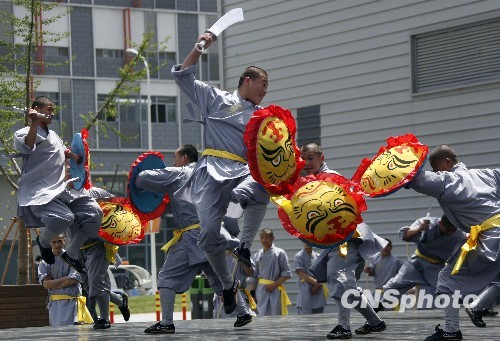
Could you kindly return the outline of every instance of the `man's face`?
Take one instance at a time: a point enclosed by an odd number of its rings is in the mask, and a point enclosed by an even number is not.
[[[260,240],[264,250],[268,250],[272,245],[274,238],[275,237],[271,235],[266,233],[261,233],[260,236]]]
[[[301,155],[302,158],[306,163],[304,167],[302,170],[308,174],[316,174],[319,170],[324,161],[324,156],[317,153],[313,151],[302,152]]]
[[[178,150],[174,153],[174,167],[180,167],[184,166],[190,162],[185,154],[184,155],[180,154]]]
[[[390,255],[391,254],[392,246],[389,244],[385,246],[381,252],[382,257],[385,257]]]
[[[453,169],[453,164],[449,158],[445,158],[443,159],[437,160],[433,160],[430,164],[434,172],[443,171],[451,171],[452,167]]]
[[[57,236],[51,240],[51,247],[52,251],[55,255],[59,255],[62,251],[63,248],[65,244],[64,238]]]
[[[253,79],[253,80],[248,77],[244,81],[249,83],[247,83],[246,95],[246,99],[256,105],[260,104],[267,93],[268,82],[268,78],[264,76],[259,78]]]
[[[41,123],[47,125],[51,123],[54,115],[54,106],[51,102],[51,104],[45,105],[41,107],[39,107],[35,106],[34,108],[37,112],[45,115],[45,117],[40,117],[39,119]]]

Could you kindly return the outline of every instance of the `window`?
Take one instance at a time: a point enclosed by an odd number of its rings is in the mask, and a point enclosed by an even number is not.
[[[500,18],[496,18],[416,35],[411,37],[412,61],[412,93],[418,93],[428,91],[446,89],[450,88],[500,80]]]
[[[306,107],[297,109],[297,144],[299,148],[306,143],[313,142],[321,144],[320,108],[319,104],[314,106]]]
[[[176,97],[156,97],[156,96],[152,98],[151,113],[151,121],[157,123],[176,123]]]
[[[110,58],[119,59],[123,60],[124,56],[124,52],[123,50],[103,49],[96,49],[96,57],[99,58]]]
[[[44,55],[47,56],[53,56],[68,57],[69,55],[69,49],[66,47],[56,47],[44,46]]]

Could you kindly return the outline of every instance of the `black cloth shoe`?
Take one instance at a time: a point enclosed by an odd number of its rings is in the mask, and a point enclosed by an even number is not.
[[[483,309],[481,312],[482,316],[486,316],[491,317],[498,315],[500,313],[497,311],[493,310],[493,308],[486,308],[488,309]]]
[[[430,341],[451,340],[462,340],[462,334],[460,330],[456,332],[446,332],[438,327],[441,326],[438,324],[435,328],[435,333],[425,339],[425,341]]]
[[[161,324],[160,322],[157,323],[145,329],[144,332],[148,334],[171,334],[175,333],[175,328],[174,324],[170,324],[166,326]]]
[[[327,336],[328,339],[350,339],[352,338],[352,334],[350,330],[351,329],[346,329],[341,326],[342,325],[337,325]]]
[[[249,323],[252,322],[252,317],[250,314],[246,314],[242,316],[237,316],[237,319],[234,324],[234,327],[240,327],[244,326]]]
[[[54,264],[55,260],[55,257],[53,253],[51,248],[46,248],[42,247],[39,240],[41,236],[37,236],[36,240],[37,244],[38,244],[42,259],[48,264]]]
[[[63,252],[60,256],[62,260],[79,272],[79,273],[86,274],[86,272],[83,264],[77,259],[73,259],[68,256],[67,252]]]
[[[117,294],[119,294],[122,296],[123,302],[122,306],[119,307],[119,309],[125,321],[129,321],[130,317],[130,312],[128,304],[128,295],[125,293],[121,293],[121,292]]]
[[[236,309],[237,305],[237,292],[239,288],[240,282],[239,280],[235,279],[234,279],[232,287],[228,290],[224,289],[223,292],[224,311],[226,314],[230,314]]]
[[[236,248],[233,252],[233,257],[237,259],[237,261],[243,264],[248,267],[249,267],[253,266],[250,260],[251,256],[250,250],[249,249],[244,247],[245,243],[243,242],[240,247]]]
[[[486,327],[486,323],[482,320],[482,315],[481,311],[475,310],[471,308],[466,308],[465,310],[467,314],[470,318],[473,324],[478,327]]]
[[[102,329],[108,329],[112,326],[111,325],[109,321],[105,319],[99,318],[95,323],[93,327],[93,329],[99,330]]]
[[[381,332],[385,330],[386,329],[386,325],[384,321],[381,321],[380,323],[374,326],[370,326],[367,322],[361,327],[355,330],[355,333],[358,334],[367,334],[373,332]]]

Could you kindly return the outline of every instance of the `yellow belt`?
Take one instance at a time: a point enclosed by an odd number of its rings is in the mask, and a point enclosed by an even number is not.
[[[80,323],[92,324],[94,322],[90,313],[86,305],[86,297],[84,296],[80,296],[74,297],[67,295],[63,295],[53,294],[55,295],[50,295],[50,301],[78,299],[77,300],[77,321]]]
[[[346,257],[347,255],[347,241],[339,246],[339,255],[343,257]],[[352,237],[350,238],[358,238],[361,236],[360,233],[356,230],[355,230]]]
[[[252,309],[254,312],[257,308],[257,305],[255,301],[251,295],[249,290],[246,288],[241,288],[241,289],[246,296],[248,300],[250,309]]]
[[[284,285],[280,285],[277,287],[280,292],[281,296],[281,308],[282,316],[284,316],[288,315],[288,311],[287,306],[292,304],[286,292]],[[259,284],[263,284],[265,285],[272,284],[275,282],[274,281],[266,279],[260,278],[258,281]]]
[[[240,156],[226,151],[208,148],[203,151],[202,155],[205,156],[205,155],[216,156],[216,157],[228,159],[236,161],[243,163],[247,163],[247,160]]]
[[[490,229],[495,227],[500,226],[500,214],[498,214],[492,217],[491,217],[479,225],[475,225],[471,227],[470,234],[469,238],[467,240],[461,248],[461,253],[459,256],[451,273],[453,275],[457,273],[465,260],[467,255],[469,251],[476,249],[477,244],[477,240],[479,233]]]
[[[417,249],[416,248],[415,253],[418,257],[426,260],[434,264],[444,263],[443,261],[429,257],[424,255]]]
[[[327,286],[326,283],[322,283],[323,293],[324,298],[327,299],[328,299],[329,295],[329,291]],[[303,279],[301,279],[300,282],[305,282],[305,280]]]
[[[116,259],[115,255],[119,250],[119,246],[108,243],[102,241],[98,241],[93,243],[85,245],[80,248],[80,250],[84,250],[88,248],[92,247],[100,243],[104,243],[104,245],[106,249],[106,256],[107,260],[111,263],[115,263]]]
[[[164,245],[161,249],[162,251],[167,252],[172,246],[178,242],[181,237],[183,233],[196,228],[200,228],[200,224],[196,222],[196,224],[191,225],[179,230],[174,230],[172,239]]]

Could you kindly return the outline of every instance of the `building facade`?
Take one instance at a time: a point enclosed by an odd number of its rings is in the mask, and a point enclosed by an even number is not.
[[[256,1],[222,0],[222,13],[234,7],[243,7],[245,20],[224,32],[224,84],[235,85],[242,70],[246,65],[257,65],[267,70],[269,75],[269,93],[264,99],[264,105],[277,104],[292,111],[297,120],[299,145],[312,141],[322,145],[327,165],[350,179],[363,158],[373,158],[388,137],[412,133],[431,148],[440,144],[448,144],[454,147],[461,161],[473,168],[487,167],[498,168],[500,163],[500,151],[497,146],[500,136],[500,39],[500,2],[493,0],[441,0],[437,1],[405,0],[398,1],[384,0]],[[428,213],[439,217],[442,213],[436,201],[410,190],[402,189],[390,196],[367,200],[368,210],[362,214],[364,221],[377,233],[392,240],[394,244],[393,252],[403,259],[415,249],[397,238],[397,230]],[[277,245],[287,251],[293,269],[293,256],[301,247],[301,243],[287,234],[277,220],[276,206],[270,204],[264,225],[275,230]],[[288,291],[295,293],[296,276],[287,282]],[[251,250],[255,251],[261,246],[257,239]],[[362,277],[361,286],[372,285]]]
[[[57,16],[61,17],[50,24],[40,25],[36,31],[49,37],[50,32],[70,34],[57,42],[49,42],[37,46],[36,58],[46,63],[33,69],[33,77],[40,82],[34,96],[46,95],[60,107],[51,126],[69,144],[74,134],[79,133],[86,123],[81,116],[96,112],[119,79],[119,70],[127,61],[126,48],[139,47],[145,33],[154,32],[146,58],[150,72],[150,90],[145,79],[140,81],[140,90],[116,101],[116,117],[104,114],[102,119],[113,128],[118,129],[125,137],[119,137],[109,129],[105,132],[92,128],[89,133],[92,167],[91,172],[94,185],[104,187],[119,196],[125,196],[129,169],[134,160],[148,149],[147,99],[148,91],[151,98],[151,130],[153,150],[163,153],[166,165],[173,165],[173,152],[182,144],[192,144],[202,150],[202,126],[197,123],[186,124],[181,121],[186,114],[185,99],[174,82],[170,71],[172,66],[180,62],[191,51],[199,34],[216,21],[219,12],[217,0],[146,0],[142,1],[122,0],[65,0],[52,10],[41,14],[36,19],[38,23]],[[219,87],[222,72],[218,48],[213,48],[204,53],[199,66],[199,78]],[[0,212],[0,232],[6,232],[10,223],[9,218],[16,215],[16,199],[10,187],[2,176],[0,190],[2,201]],[[146,237],[141,244],[121,248],[120,253],[131,263],[150,269],[150,240]],[[158,251],[169,238],[173,221],[168,212],[162,219],[160,235],[156,238],[158,267],[163,263],[163,252]],[[14,14],[20,18],[29,15],[26,9],[9,1],[0,1],[0,11]],[[2,40],[19,43],[21,37],[12,37],[6,32],[0,32]],[[7,283],[15,282],[15,277],[9,276]],[[136,67],[144,69],[144,64],[139,61]],[[54,66],[50,63],[65,63],[61,66]],[[14,238],[14,229],[8,238]],[[2,255],[10,250],[3,248]]]
[[[333,0],[301,1],[261,0],[93,1],[62,1],[60,5],[74,7],[62,30],[71,31],[71,36],[62,48],[68,48],[68,55],[83,56],[72,61],[68,75],[41,75],[43,92],[56,93],[71,108],[66,117],[74,128],[65,135],[71,136],[82,124],[77,113],[97,110],[100,98],[116,83],[114,68],[122,66],[126,17],[130,12],[131,36],[138,42],[142,33],[155,26],[156,42],[169,37],[166,53],[156,59],[180,62],[187,55],[196,39],[220,14],[237,7],[243,8],[245,20],[227,29],[220,40],[209,49],[199,66],[201,78],[230,91],[236,87],[239,76],[247,65],[257,65],[267,70],[270,78],[268,93],[262,105],[277,104],[292,111],[298,121],[298,145],[311,141],[321,143],[328,166],[350,179],[363,158],[372,158],[390,136],[412,133],[431,148],[439,144],[450,144],[469,167],[499,167],[500,153],[496,144],[500,136],[500,48],[500,2],[493,0],[445,0],[435,1],[413,0]],[[156,116],[153,128],[153,147],[168,154],[179,144],[190,143],[202,147],[202,132],[197,124],[180,124],[186,113],[185,100],[169,77],[168,67],[152,77],[151,93],[158,108],[151,111],[166,113]],[[430,212],[431,216],[441,216],[437,201],[403,189],[387,197],[367,200],[368,209],[362,218],[377,233],[393,240],[394,252],[403,259],[415,249],[397,239],[397,230]],[[116,138],[93,137],[92,157],[97,166],[91,173],[102,177],[105,184],[110,186],[117,164],[120,175],[146,146],[144,92],[136,99],[136,107],[124,109],[117,126],[127,132],[140,135],[142,139],[124,142]],[[301,243],[281,228],[275,204],[270,204],[263,226],[274,229],[277,246],[286,249],[293,269],[293,256],[301,247]],[[287,282],[287,288],[294,302],[297,276]],[[114,185],[123,192],[126,182],[122,179]],[[252,247],[252,253],[261,248],[257,237]],[[143,264],[148,267],[146,251]]]

